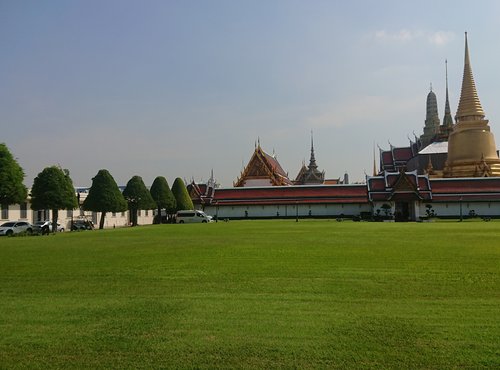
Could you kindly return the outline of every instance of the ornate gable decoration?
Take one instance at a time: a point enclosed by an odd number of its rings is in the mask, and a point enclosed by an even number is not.
[[[407,174],[406,172],[402,171],[394,182],[390,198],[391,199],[396,198],[394,197],[400,198],[402,197],[422,199],[422,197],[420,196],[417,184],[418,179],[417,178],[415,173],[415,175],[411,173]],[[415,177],[415,183],[411,180],[410,176]]]
[[[254,179],[269,179],[270,184],[273,186],[284,186],[292,184],[287,175],[283,170],[275,157],[271,156],[263,151],[259,144],[256,148],[249,162],[240,175],[240,176],[233,185],[236,187],[244,187],[247,180]]]

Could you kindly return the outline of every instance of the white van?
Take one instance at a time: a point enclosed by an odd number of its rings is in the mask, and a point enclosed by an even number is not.
[[[176,223],[205,223],[212,222],[212,217],[206,214],[202,211],[196,210],[181,210],[176,213]]]

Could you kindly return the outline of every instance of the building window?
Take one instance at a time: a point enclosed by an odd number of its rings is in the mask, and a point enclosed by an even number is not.
[[[25,202],[20,204],[20,218],[25,219],[27,218],[27,203]]]
[[[112,212],[112,217],[116,217],[116,212]]]
[[[121,212],[121,217],[125,217],[125,212]]]
[[[145,210],[145,216],[149,216],[149,210]]]
[[[67,217],[72,218],[73,216],[73,209],[68,209],[67,212]]]
[[[138,217],[141,217],[141,210],[138,210],[137,215],[138,213]]]
[[[9,217],[9,206],[6,204],[2,204],[1,207],[1,218],[4,219],[8,219]]]

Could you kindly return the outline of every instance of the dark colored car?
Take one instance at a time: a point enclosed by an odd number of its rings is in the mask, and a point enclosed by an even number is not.
[[[92,230],[94,229],[94,225],[93,225],[92,221],[88,220],[74,220],[72,226],[71,230],[73,231]]]
[[[52,231],[52,221],[38,221],[33,224],[33,231],[36,233],[47,234]],[[57,223],[57,231],[60,232],[64,232],[65,230],[63,226],[59,223]]]

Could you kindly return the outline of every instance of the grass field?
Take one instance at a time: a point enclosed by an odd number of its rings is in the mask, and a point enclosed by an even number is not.
[[[32,237],[0,238],[0,368],[299,368],[500,368],[500,222],[386,223],[290,221],[249,221],[196,225],[166,225]]]

